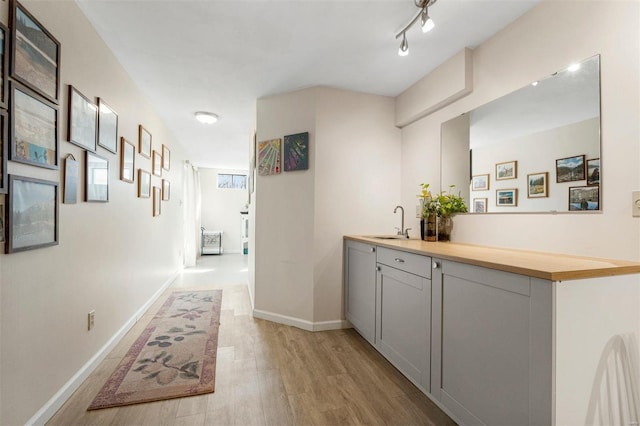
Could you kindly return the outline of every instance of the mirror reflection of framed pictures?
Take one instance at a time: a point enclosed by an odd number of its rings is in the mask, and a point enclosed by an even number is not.
[[[487,211],[487,198],[474,198],[473,201],[473,212],[476,213],[486,213]]]
[[[556,182],[558,183],[585,180],[585,155],[579,155],[572,157],[564,158],[556,160]]]
[[[69,141],[72,143],[92,152],[96,152],[97,119],[98,121],[98,107],[85,96],[72,86],[69,86]]]
[[[98,145],[113,153],[117,153],[117,145],[118,115],[102,98],[98,98],[98,139],[97,141]]]
[[[138,168],[138,198],[149,198],[151,195],[151,174],[148,172]]]
[[[58,244],[58,183],[50,181],[14,175],[9,175],[9,190],[7,214],[8,221],[7,226],[7,237],[6,252],[11,253],[41,248]]]
[[[500,180],[515,179],[517,178],[517,161],[507,161],[509,162],[496,163],[496,180]]]
[[[105,158],[89,151],[86,151],[85,197],[87,202],[109,202],[109,161]]]
[[[591,159],[587,160],[587,185],[600,185],[600,158],[595,159]]]
[[[152,144],[152,136],[150,132],[141,125],[139,125],[139,153],[143,156],[147,158],[151,158]]]
[[[518,189],[501,189],[496,191],[496,206],[510,206],[517,207],[517,201]]]
[[[132,183],[134,182],[135,164],[135,145],[128,141],[123,137],[121,137],[121,152],[120,175],[120,179],[126,182]]]
[[[472,186],[471,190],[476,191],[489,190],[489,174],[484,174],[480,175],[474,175],[472,178]]]
[[[569,211],[577,211],[598,210],[600,209],[599,202],[599,186],[590,186],[569,187],[569,203],[568,207]]]
[[[60,44],[17,0],[12,0],[10,6],[10,26],[12,33],[11,53],[12,57],[11,66],[11,77],[28,86],[55,104],[59,104]]]
[[[549,196],[548,191],[548,172],[540,172],[540,173],[527,174],[527,198],[544,198]]]
[[[11,82],[11,109],[11,160],[51,169],[58,169],[58,107],[41,97],[31,90],[15,82]]]

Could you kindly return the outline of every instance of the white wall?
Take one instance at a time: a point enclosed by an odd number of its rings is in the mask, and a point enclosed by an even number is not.
[[[58,154],[61,159],[71,152],[84,168],[84,151],[66,141],[68,83],[90,98],[103,97],[119,114],[119,135],[137,142],[138,124],[142,123],[153,134],[153,149],[160,149],[163,143],[171,147],[171,171],[162,173],[171,183],[171,200],[162,203],[162,216],[153,218],[151,199],[137,199],[137,185],[119,180],[119,157],[100,148],[97,152],[110,160],[110,199],[108,203],[84,203],[59,206],[59,246],[0,256],[0,341],[1,345],[0,384],[0,425],[24,424],[91,359],[110,338],[181,268],[183,237],[181,197],[184,152],[74,2],[44,1],[24,1],[24,5],[61,43],[62,60],[61,65],[60,141]],[[60,171],[9,162],[9,173],[62,182]],[[136,154],[136,167],[151,171],[151,161]],[[93,331],[87,331],[87,312],[95,310],[96,322]],[[3,2],[0,8],[5,25],[9,2]],[[161,186],[161,178],[152,177],[152,185]],[[79,190],[80,201],[84,191]]]
[[[399,201],[400,175],[400,133],[393,125],[394,103],[392,98],[319,87],[258,100],[257,108],[257,141],[306,131],[310,133],[310,166],[308,171],[287,172],[273,176],[257,176],[256,207],[255,307],[259,315],[272,314],[270,318],[281,321],[290,316],[296,325],[312,329],[319,327],[340,327],[342,318],[342,235],[349,233],[390,233],[401,222],[392,210]],[[411,215],[412,203],[407,211]]]
[[[517,214],[456,216],[452,240],[460,242],[640,261],[640,220],[631,217],[630,192],[640,187],[640,129],[638,125],[640,114],[640,50],[640,4],[636,2],[612,2],[604,1],[582,2],[544,1],[473,51],[474,91],[470,95],[402,129],[402,196],[405,204],[414,200],[421,182],[429,182],[437,187],[439,183],[439,140],[441,123],[528,84],[569,64],[597,54],[601,54],[602,156],[603,212],[595,214]],[[580,287],[571,282],[558,284],[557,310],[568,315],[558,319],[558,349],[569,358],[557,359],[557,424],[585,424],[588,402],[587,392],[572,392],[576,386],[593,384],[595,379],[594,360],[603,355],[604,343],[617,334],[632,333],[637,337],[640,329],[640,281],[637,276],[623,276],[615,279],[598,281],[598,289],[593,289],[593,283]],[[584,291],[578,305],[590,306],[601,292],[606,293],[606,305],[592,311],[581,337],[589,336],[592,346],[586,348],[566,339],[572,327],[582,329],[583,324],[576,320],[588,314],[571,309],[574,292]],[[446,78],[433,83],[447,85]],[[418,166],[416,158],[424,160]],[[581,350],[590,351],[586,357]],[[618,308],[626,311],[618,315]]]
[[[217,187],[217,180],[218,174],[229,174],[248,175],[248,170],[230,170],[199,168],[200,176],[201,200],[201,226],[208,230],[216,230],[223,231],[222,244],[225,253],[242,253],[241,230],[241,217],[240,213],[248,202],[247,189],[226,189]]]

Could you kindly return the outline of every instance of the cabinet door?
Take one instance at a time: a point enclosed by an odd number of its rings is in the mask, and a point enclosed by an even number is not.
[[[375,291],[376,269],[376,247],[353,241],[347,241],[345,247],[345,317],[364,338],[372,344],[374,343],[375,329]]]
[[[441,277],[433,283],[434,310],[432,394],[446,406],[462,424],[523,425],[552,423],[552,310],[551,283],[519,275],[453,262],[443,261]]]
[[[378,263],[377,281],[376,285],[377,297],[376,346],[382,354],[415,384],[423,390],[428,392],[430,383],[430,327],[431,305],[431,280],[397,269]]]

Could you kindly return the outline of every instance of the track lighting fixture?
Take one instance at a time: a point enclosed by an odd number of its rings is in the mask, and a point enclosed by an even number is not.
[[[437,0],[414,0],[415,5],[420,9],[410,22],[399,31],[396,34],[396,39],[402,36],[401,44],[398,53],[400,56],[404,56],[408,55],[408,44],[406,36],[406,32],[420,19],[421,27],[423,32],[426,33],[432,30],[436,25],[428,13],[428,8],[437,2]]]
[[[407,56],[409,52],[408,48],[408,44],[405,33],[403,33],[403,37],[398,53],[399,56]]]

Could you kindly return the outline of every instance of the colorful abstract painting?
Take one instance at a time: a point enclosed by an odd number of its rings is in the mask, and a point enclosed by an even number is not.
[[[309,132],[285,136],[284,139],[284,171],[307,170],[309,167]]]
[[[258,143],[258,172],[260,176],[264,176],[278,174],[281,172],[281,139],[272,139],[274,140],[263,141]]]

